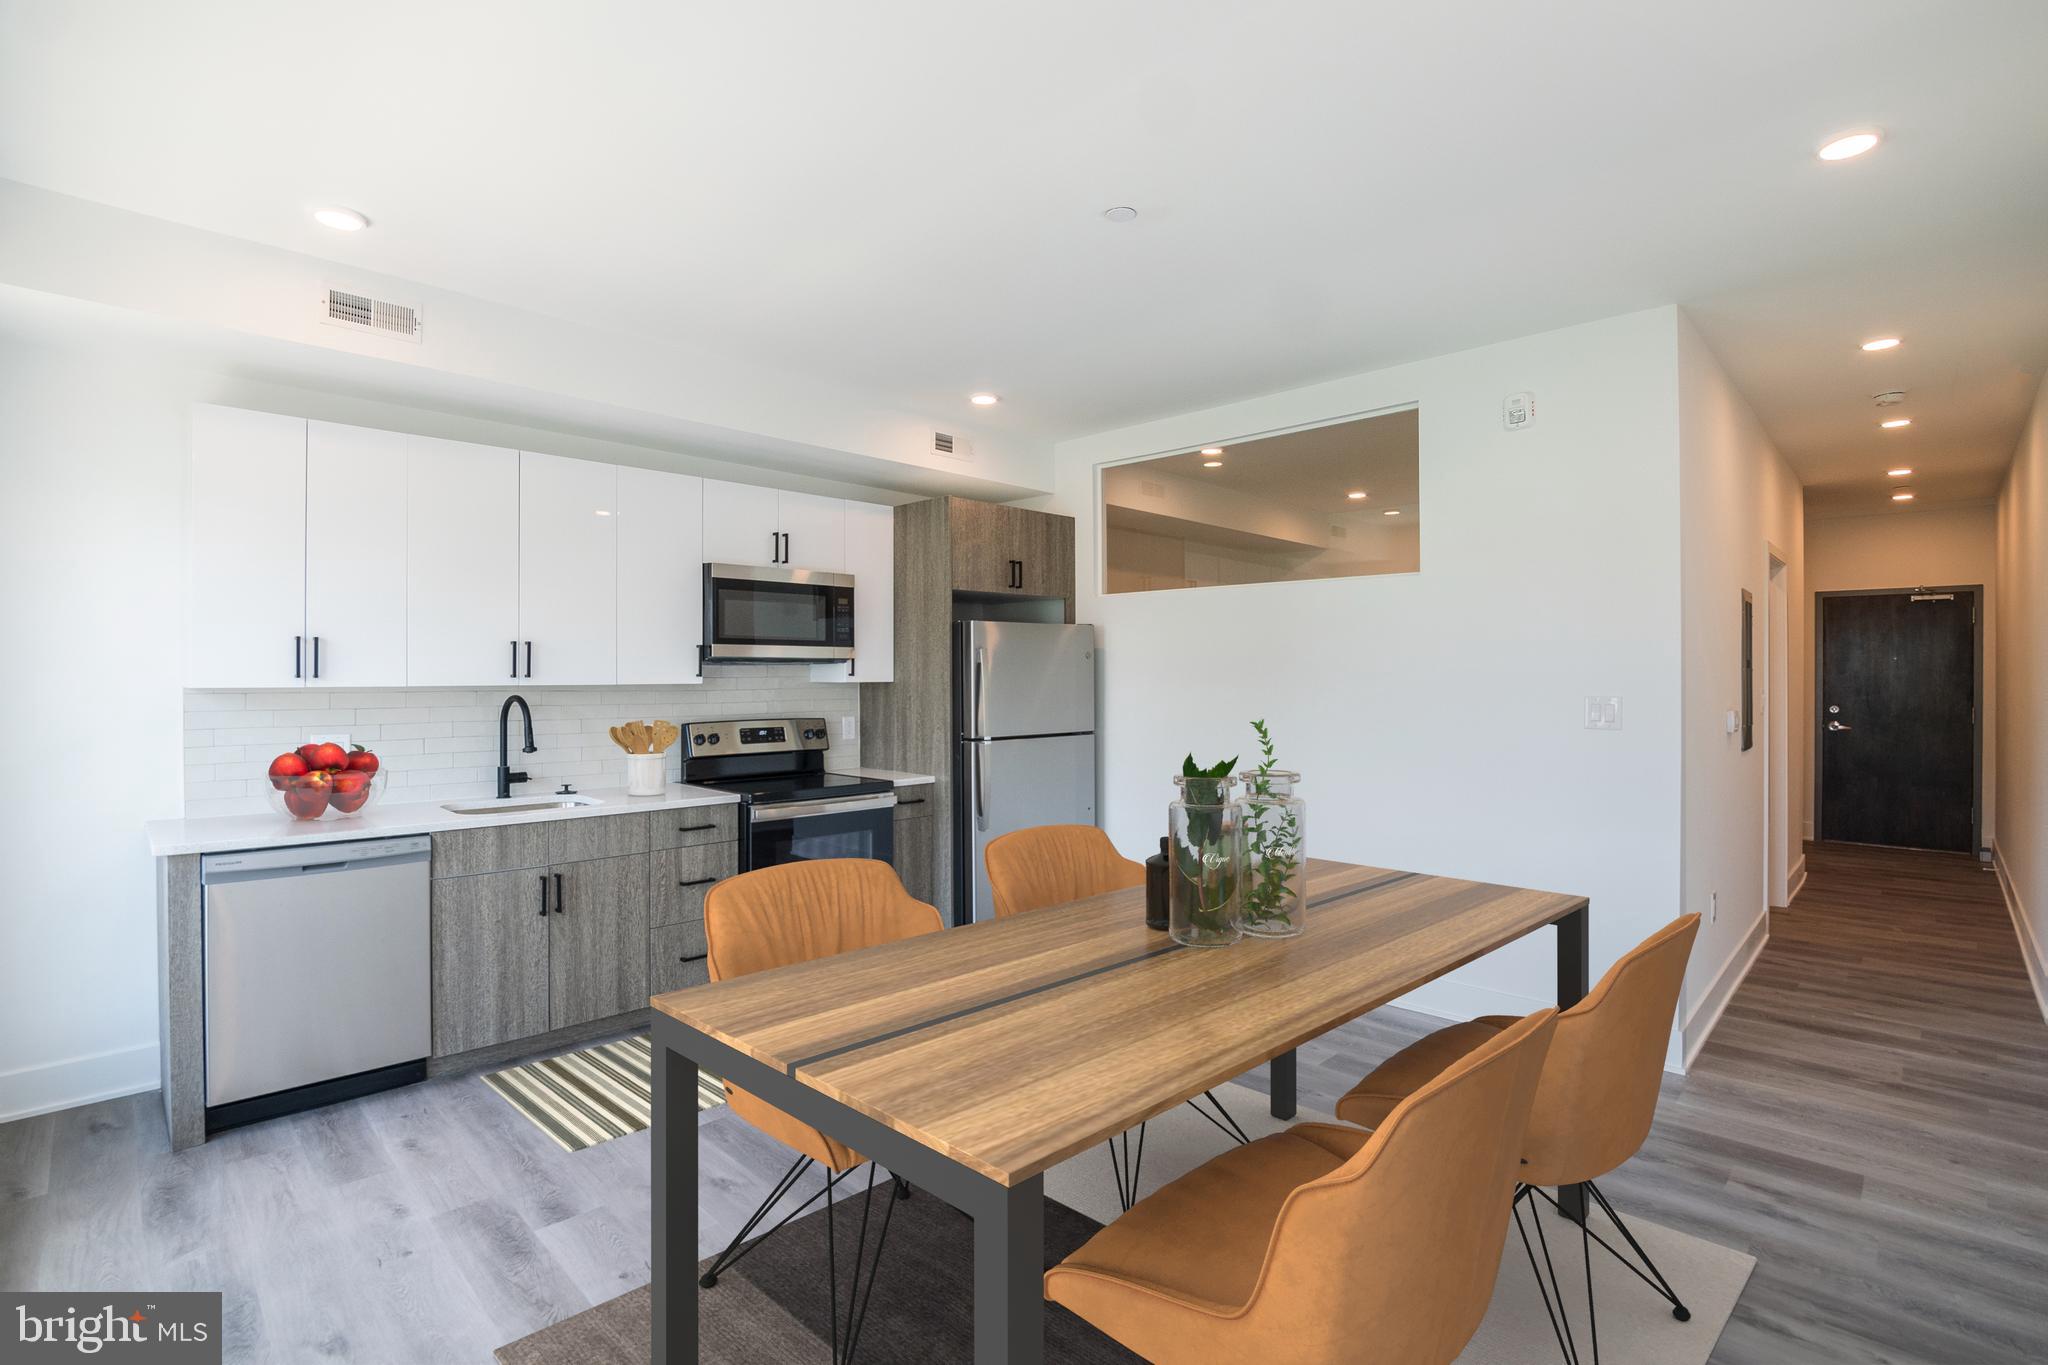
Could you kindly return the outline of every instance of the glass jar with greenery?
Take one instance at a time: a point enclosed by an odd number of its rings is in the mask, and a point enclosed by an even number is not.
[[[1243,859],[1242,828],[1244,809],[1236,797],[1235,759],[1203,769],[1189,756],[1176,780],[1180,796],[1169,807],[1169,934],[1176,942],[1191,946],[1223,946],[1241,938],[1240,887]]]
[[[1260,937],[1291,937],[1304,931],[1307,902],[1305,803],[1295,792],[1301,774],[1275,767],[1275,746],[1264,720],[1252,722],[1261,749],[1260,767],[1245,775],[1244,820],[1245,869],[1240,910],[1245,934]]]

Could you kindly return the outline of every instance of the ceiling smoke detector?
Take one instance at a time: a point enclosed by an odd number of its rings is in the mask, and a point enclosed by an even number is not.
[[[1102,217],[1106,220],[1113,223],[1126,223],[1135,219],[1138,215],[1138,211],[1133,207],[1125,205],[1108,207],[1102,211]]]

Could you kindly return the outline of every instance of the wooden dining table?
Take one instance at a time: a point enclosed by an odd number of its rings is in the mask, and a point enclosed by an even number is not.
[[[1588,902],[1585,897],[1311,859],[1306,933],[1290,939],[1247,939],[1226,947],[1183,947],[1144,925],[1144,890],[1132,889],[658,996],[653,1003],[652,1359],[658,1365],[698,1361],[699,1132],[698,1069],[706,1069],[814,1126],[972,1218],[974,1358],[978,1365],[1033,1365],[1043,1359],[1044,1171],[1261,1064],[1269,1065],[1272,1114],[1295,1114],[1294,1048],[1523,935],[1555,925],[1558,1005],[1572,1005],[1588,990]]]

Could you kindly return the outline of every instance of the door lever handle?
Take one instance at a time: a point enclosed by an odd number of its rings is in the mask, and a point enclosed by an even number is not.
[[[1831,720],[1827,722],[1827,730],[1834,732],[1849,731],[1854,727],[1835,720]]]

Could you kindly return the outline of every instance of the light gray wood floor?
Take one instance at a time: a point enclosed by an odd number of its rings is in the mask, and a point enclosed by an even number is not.
[[[1657,1124],[1646,1150],[1603,1184],[1622,1209],[1756,1254],[1760,1265],[1713,1359],[1733,1365],[1802,1362],[2043,1362],[2048,1354],[2048,1044],[1993,879],[1965,858],[1814,846],[1798,906],[1774,916],[1771,942],[1690,1076],[1668,1080]],[[648,1142],[644,1134],[566,1155],[472,1076],[447,1078],[224,1135],[200,1148],[171,1155],[153,1094],[0,1125],[0,1286],[12,1289],[222,1289],[226,1294],[230,1361],[489,1362],[491,1349],[648,1279]],[[781,1148],[721,1110],[706,1117],[704,1253],[721,1244],[790,1160]],[[1325,1109],[1365,1070],[1436,1022],[1390,1008],[1303,1049],[1302,1103]]]

